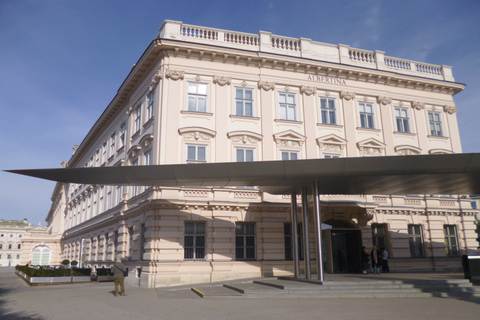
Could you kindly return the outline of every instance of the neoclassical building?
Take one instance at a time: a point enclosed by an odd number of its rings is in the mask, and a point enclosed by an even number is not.
[[[386,56],[385,52],[356,49],[348,46],[327,44],[304,38],[288,38],[265,32],[252,34],[187,25],[176,21],[164,21],[158,34],[134,66],[114,97],[65,165],[71,167],[127,166],[219,162],[313,159],[320,158],[419,155],[461,152],[454,95],[465,88],[453,79],[452,68]],[[115,258],[121,258],[129,269],[128,282],[150,287],[248,277],[292,274],[292,228],[290,195],[271,195],[253,187],[169,187],[86,185],[58,183],[52,197],[52,206],[47,219],[51,236],[60,235],[58,249],[63,259],[78,260],[87,266],[109,266]],[[325,243],[325,270],[330,273],[360,271],[359,256],[362,245],[370,249],[374,245],[389,250],[391,271],[449,271],[461,269],[460,255],[477,251],[475,215],[478,211],[469,196],[411,194],[402,196],[378,195],[344,195],[329,194],[321,196],[323,229],[322,236]],[[305,247],[299,246],[300,259]],[[297,229],[303,230],[301,217]],[[299,232],[300,244],[305,235]]]

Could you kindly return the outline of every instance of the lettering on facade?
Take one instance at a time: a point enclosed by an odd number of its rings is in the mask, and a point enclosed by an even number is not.
[[[309,81],[312,81],[326,83],[338,85],[344,85],[346,86],[347,84],[345,79],[343,79],[332,77],[321,76],[309,75],[308,78]]]

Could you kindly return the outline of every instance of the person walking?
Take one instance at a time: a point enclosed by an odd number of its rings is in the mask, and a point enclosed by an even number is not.
[[[379,274],[380,272],[380,254],[378,249],[374,246],[370,254],[371,261],[374,275],[375,274]]]
[[[382,253],[382,272],[387,273],[385,272],[389,272],[388,257],[388,253],[386,249],[387,248],[383,248]]]
[[[115,292],[115,296],[118,296],[118,286],[120,285],[121,294],[122,296],[126,296],[124,282],[124,273],[127,269],[126,268],[123,264],[119,258],[114,264],[112,268],[113,274],[114,274]]]

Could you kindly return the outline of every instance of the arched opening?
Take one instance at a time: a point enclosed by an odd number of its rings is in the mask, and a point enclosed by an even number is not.
[[[32,254],[31,264],[34,265],[48,265],[50,264],[50,260],[51,252],[50,248],[46,246],[38,246],[33,249]]]
[[[355,224],[345,220],[332,220],[334,219],[323,222],[328,226],[323,232],[323,237],[325,241],[327,252],[327,256],[325,268],[328,273],[357,273],[361,272],[361,259],[362,239],[361,230],[355,228]]]

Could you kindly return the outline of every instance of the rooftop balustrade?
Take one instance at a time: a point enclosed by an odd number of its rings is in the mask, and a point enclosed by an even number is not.
[[[452,67],[443,65],[442,66],[385,56],[383,51],[371,51],[353,48],[343,44],[335,45],[318,42],[305,38],[293,38],[275,35],[268,32],[261,31],[257,34],[253,34],[189,25],[176,21],[166,20],[160,28],[158,39],[172,39],[196,43],[213,45],[252,51],[270,53],[336,63],[372,69],[395,72],[395,73],[445,81],[454,81],[452,73]]]

